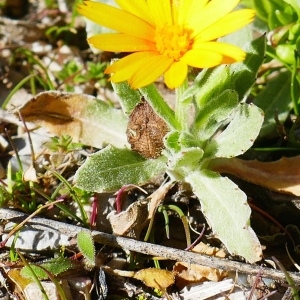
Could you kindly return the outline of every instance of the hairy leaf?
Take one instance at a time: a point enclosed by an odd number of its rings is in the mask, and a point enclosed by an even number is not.
[[[58,257],[45,262],[40,265],[47,270],[52,274],[54,275],[58,275],[66,271],[72,267],[73,265],[73,261],[68,258]],[[41,268],[35,265],[30,265],[30,266],[38,277],[40,279],[46,279],[48,278],[48,274]],[[32,278],[32,274],[30,269],[29,268],[25,266],[21,271],[20,275],[26,278]]]
[[[75,184],[80,188],[89,191],[97,192],[110,191],[114,191],[122,187],[123,185],[132,184],[140,185],[149,181],[161,173],[165,171],[166,165],[164,156],[157,159],[146,159],[137,153],[127,149],[119,149],[113,146],[109,146],[91,155],[86,161],[77,171],[75,175]]]
[[[141,97],[140,93],[136,90],[133,90],[127,82],[115,83],[112,82],[112,85],[115,92],[119,97],[119,102],[124,113],[128,116],[130,115],[137,104],[141,101]]]
[[[90,232],[84,231],[82,231],[78,233],[77,238],[77,245],[79,249],[82,253],[85,258],[87,259],[89,264],[93,266],[95,265],[95,248],[93,240],[93,238]]]
[[[186,177],[186,181],[190,183],[194,192],[200,200],[202,212],[205,216],[215,235],[223,242],[230,253],[242,256],[251,263],[261,260],[262,250],[260,244],[254,232],[250,226],[249,220],[251,211],[247,203],[247,197],[233,182],[226,177],[222,177],[216,173],[208,170],[196,171],[191,173]]]
[[[220,127],[226,119],[229,119],[236,108],[238,104],[238,96],[236,92],[232,90],[226,90],[212,99],[201,109],[197,116],[195,123],[192,129],[202,142],[207,141]]]
[[[242,154],[251,147],[254,141],[258,135],[263,121],[263,113],[261,109],[254,105],[244,104],[240,104],[233,119],[229,124],[227,128],[208,144],[205,150],[205,155],[212,157],[232,157],[237,156]]]

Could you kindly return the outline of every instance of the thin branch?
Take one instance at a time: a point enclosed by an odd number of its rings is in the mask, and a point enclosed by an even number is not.
[[[152,244],[110,234],[109,234],[94,230],[91,232],[95,242],[98,243],[120,248],[127,250],[172,260],[196,264],[229,271],[235,271],[246,274],[256,276],[259,272],[261,277],[282,281],[286,281],[286,275],[281,271],[256,265],[248,264],[227,259],[222,259],[173,248]],[[57,229],[62,234],[67,235],[70,239],[76,237],[77,234],[82,231],[91,231],[81,227],[43,218],[35,218],[27,221],[27,224],[32,226],[41,224],[42,225]],[[26,214],[8,209],[0,209],[0,220],[12,221],[17,222],[27,217]],[[300,273],[288,272],[289,275],[296,284],[300,284]]]

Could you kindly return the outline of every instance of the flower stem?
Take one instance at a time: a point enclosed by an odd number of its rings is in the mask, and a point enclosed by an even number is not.
[[[175,113],[175,117],[177,121],[180,125],[180,129],[184,131],[188,131],[189,119],[189,112],[190,98],[183,101],[181,99],[188,86],[187,80],[185,80],[183,84],[180,87],[176,88],[176,100]]]
[[[151,84],[147,86],[140,89],[139,89],[141,93],[157,114],[168,124],[171,129],[175,129],[175,130],[180,128],[180,124],[178,122],[175,117],[175,113],[174,112],[165,101],[159,93],[154,84]]]

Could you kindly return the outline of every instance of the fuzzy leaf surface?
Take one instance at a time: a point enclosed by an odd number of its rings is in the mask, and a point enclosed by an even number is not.
[[[194,192],[200,200],[202,211],[216,236],[223,242],[230,253],[242,256],[251,263],[261,260],[262,250],[259,241],[250,225],[249,221],[251,210],[247,203],[247,196],[238,187],[238,186],[226,177],[223,177],[213,171],[205,170],[191,172],[186,178],[186,181],[191,184]]]
[[[233,119],[229,124],[226,129],[213,140],[208,144],[205,150],[206,155],[210,157],[232,157],[237,156],[242,154],[250,148],[258,135],[264,118],[263,111],[255,105],[243,103],[239,105],[239,106]]]
[[[82,253],[83,255],[88,261],[91,265],[95,265],[95,248],[93,240],[93,238],[90,232],[82,231],[78,233],[77,238],[77,245],[79,249]]]
[[[46,127],[48,131],[55,135],[60,136],[64,134],[69,134],[72,138],[73,142],[80,142],[86,145],[92,146],[97,148],[101,148],[107,144],[111,144],[117,147],[124,147],[128,144],[126,135],[127,119],[123,112],[110,106],[106,103],[91,96],[79,94],[53,91],[47,91],[37,95],[20,108],[19,110],[25,121],[33,122],[43,127]]]
[[[45,262],[40,265],[45,268],[47,270],[52,274],[54,275],[58,275],[66,271],[72,267],[74,263],[68,258],[58,257]],[[32,264],[30,266],[38,277],[40,279],[46,279],[48,278],[48,274],[41,268],[37,266]],[[31,271],[27,266],[26,266],[22,268],[21,272],[21,276],[25,277],[26,278],[33,278]]]
[[[137,104],[141,101],[141,97],[140,93],[136,90],[132,89],[127,82],[115,83],[112,82],[112,86],[115,92],[119,97],[119,102],[123,111],[125,115],[129,116]]]
[[[124,185],[131,184],[139,185],[149,181],[166,170],[166,160],[163,156],[157,159],[146,159],[137,153],[127,149],[121,149],[111,146],[107,146],[107,147],[91,155],[77,171],[75,175],[75,185],[84,190],[96,192],[111,191],[115,191],[119,189]]]
[[[199,139],[203,142],[207,141],[220,127],[224,121],[230,117],[234,111],[238,104],[238,96],[236,92],[232,90],[226,90],[212,99],[201,109],[193,126],[193,130],[197,135]]]

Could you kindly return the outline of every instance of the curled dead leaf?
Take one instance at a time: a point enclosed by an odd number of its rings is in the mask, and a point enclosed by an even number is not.
[[[279,160],[271,162],[262,162],[255,160],[248,161],[236,158],[221,158],[215,159],[211,162],[209,167],[214,171],[221,173],[226,173],[234,175],[244,180],[277,192],[295,195],[296,196],[300,196],[300,156],[293,157],[284,157]]]
[[[148,200],[142,200],[133,203],[124,211],[118,214],[115,211],[111,213],[107,217],[112,227],[114,235],[118,235],[125,236],[133,238],[138,239],[143,228],[143,225],[148,218]]]
[[[191,283],[207,281],[212,281],[217,282],[222,280],[227,276],[227,272],[225,271],[209,267],[194,264],[190,264],[183,262],[177,262],[174,266],[173,271],[176,272],[176,286],[180,289]],[[191,251],[194,252],[216,257],[223,258],[226,256],[225,250],[213,247],[201,242]]]
[[[174,186],[174,182],[167,182],[154,191],[151,195],[145,199],[137,201],[132,204],[124,211],[118,214],[115,211],[109,214],[107,217],[112,227],[114,234],[133,238],[138,239],[141,232],[149,222],[151,219],[152,221],[157,209],[160,204],[164,199],[169,190]]]
[[[23,118],[27,122],[33,122],[43,127],[46,127],[48,131],[55,135],[61,136],[67,134],[72,137],[73,142],[80,142],[86,145],[101,148],[108,144],[123,148],[127,143],[126,133],[127,119],[121,110],[115,109],[104,102],[88,95],[54,91],[49,91],[40,93],[34,97],[17,110],[16,113],[20,112]]]

